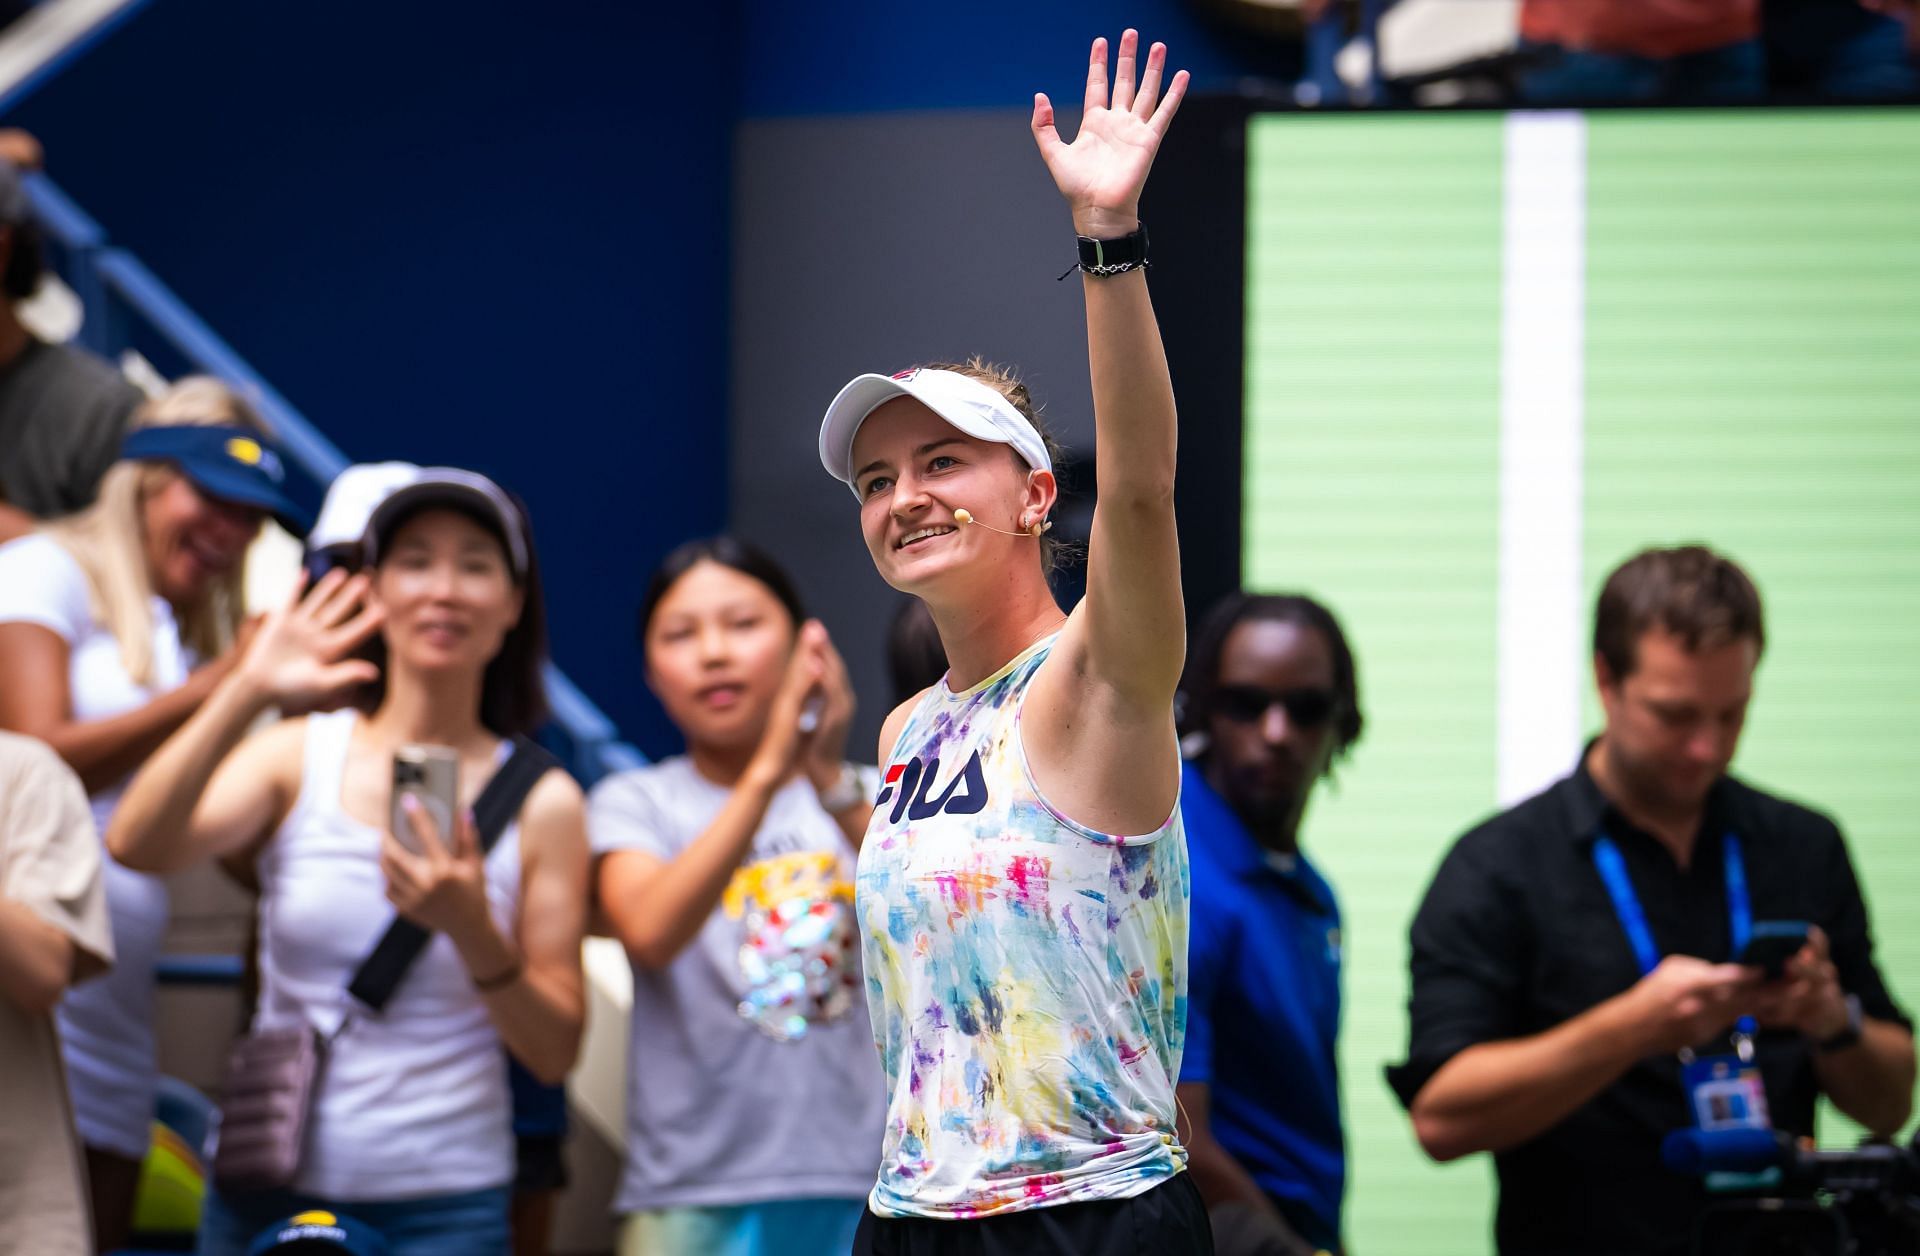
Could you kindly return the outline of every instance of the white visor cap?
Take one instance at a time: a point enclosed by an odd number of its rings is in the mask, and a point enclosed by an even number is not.
[[[859,427],[876,408],[900,396],[913,397],[959,431],[974,438],[1009,445],[1032,469],[1052,471],[1051,461],[1040,433],[998,390],[973,378],[948,370],[918,368],[890,376],[862,374],[843,387],[830,405],[820,427],[819,452],[823,466],[859,497],[858,487],[853,483],[852,448]]]
[[[420,475],[420,468],[413,463],[395,462],[353,464],[340,471],[327,489],[318,517],[306,540],[307,549],[314,552],[345,544],[358,544],[363,540],[368,521],[376,507],[396,490],[414,482]]]

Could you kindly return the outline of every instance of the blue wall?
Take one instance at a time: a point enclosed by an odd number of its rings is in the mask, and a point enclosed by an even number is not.
[[[1196,92],[1230,91],[1247,77],[1297,75],[1299,53],[1227,27],[1201,14],[1187,0],[1139,0],[1122,4],[1094,0],[977,0],[964,4],[921,4],[882,0],[838,0],[829,6],[742,0],[744,38],[741,87],[742,113],[758,117],[922,109],[1026,107],[1035,91],[1046,91],[1060,107],[1079,108],[1087,50],[1097,34],[1116,42],[1126,25],[1168,45],[1173,66],[1190,70]]]
[[[665,549],[737,516],[727,497],[728,457],[753,458],[755,442],[728,442],[730,174],[737,119],[949,108],[1024,108],[1037,88],[1075,107],[1088,41],[1131,23],[1169,44],[1200,90],[1227,90],[1251,75],[1289,74],[1286,51],[1211,24],[1179,0],[930,6],[848,0],[824,7],[737,0],[701,6],[245,2],[241,0],[154,0],[4,118],[43,137],[52,176],[353,457],[461,462],[493,474],[529,499],[544,558],[557,659],[649,754],[676,742],[642,685],[630,626],[642,579]],[[897,297],[911,275],[890,275],[874,301]],[[779,279],[744,276],[742,292]]]
[[[43,137],[51,175],[122,244],[130,247],[352,457],[465,462],[495,475],[529,499],[545,563],[557,659],[646,749],[661,751],[672,738],[641,690],[630,625],[642,578],[668,545],[725,524],[727,196],[737,46],[731,6],[307,4],[156,0],[7,117]]]

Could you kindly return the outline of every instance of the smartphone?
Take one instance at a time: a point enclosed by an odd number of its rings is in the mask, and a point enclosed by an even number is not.
[[[1734,962],[1762,968],[1769,980],[1783,976],[1786,963],[1807,944],[1810,926],[1806,921],[1760,921],[1753,925],[1747,944]]]
[[[452,748],[432,745],[407,744],[397,748],[393,756],[390,804],[390,828],[399,843],[418,854],[424,852],[403,803],[410,794],[424,807],[443,843],[451,844],[453,823],[458,797],[458,752]]]

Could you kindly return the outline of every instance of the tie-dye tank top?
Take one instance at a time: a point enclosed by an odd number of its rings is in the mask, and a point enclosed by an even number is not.
[[[857,895],[870,1012],[890,1094],[880,1173],[869,1204],[877,1215],[953,1219],[1136,1195],[1183,1170],[1187,1154],[1176,1138],[1175,1097],[1185,1022],[1189,878],[1178,807],[1160,829],[1138,838],[1099,834],[1060,815],[1038,794],[1021,741],[1020,711],[1026,688],[1056,641],[1048,636],[979,685],[956,695],[942,681],[918,704],[893,749],[858,862]]]

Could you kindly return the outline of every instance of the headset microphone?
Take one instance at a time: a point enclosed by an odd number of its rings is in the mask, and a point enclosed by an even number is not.
[[[1029,536],[1037,539],[1052,527],[1051,521],[1034,522],[1023,532],[1008,531],[985,524],[974,518],[966,508],[956,508],[953,512],[954,521],[961,525],[974,525],[1004,535],[1020,537]]]

